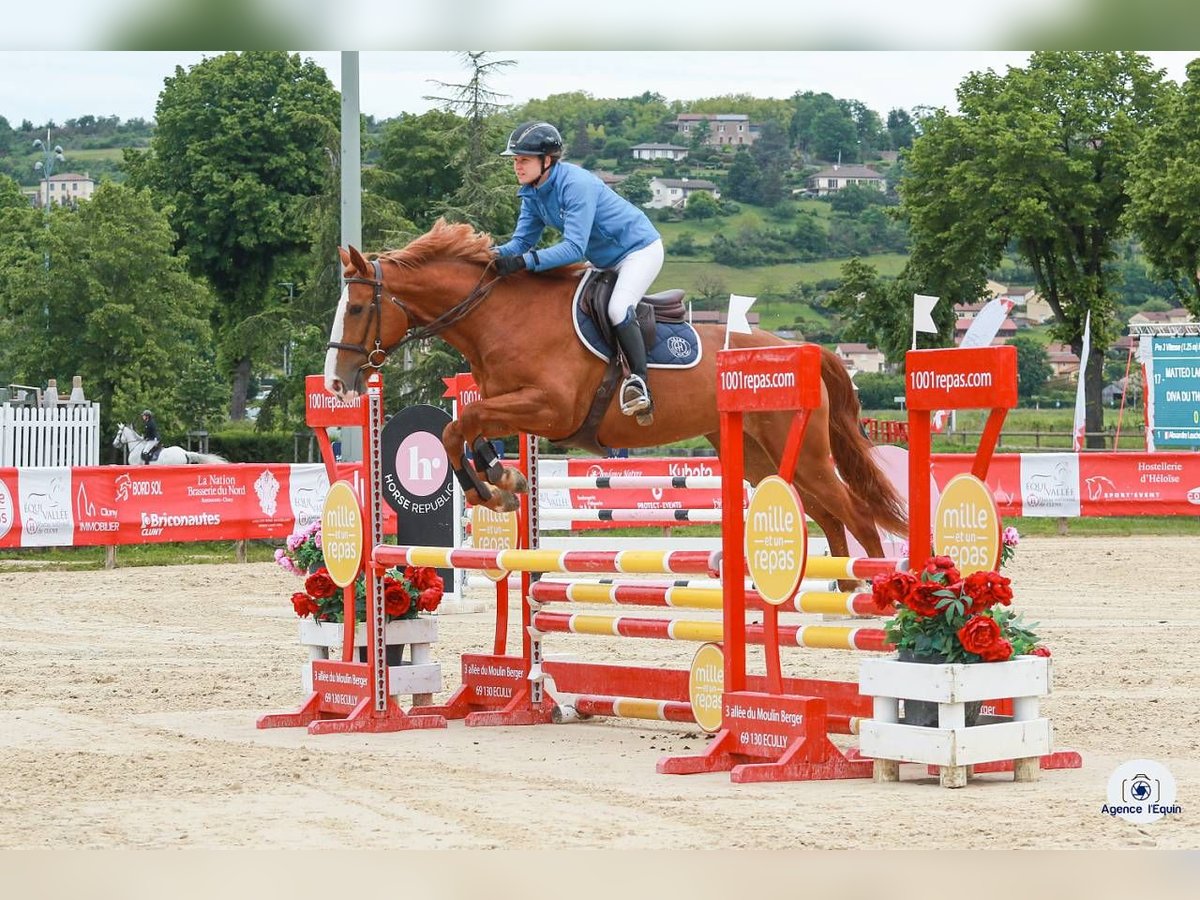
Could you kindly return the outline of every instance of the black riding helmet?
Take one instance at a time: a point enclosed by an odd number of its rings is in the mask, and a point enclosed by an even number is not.
[[[501,152],[500,156],[560,156],[563,149],[563,142],[560,132],[550,123],[534,121],[522,124],[511,132],[505,150]]]

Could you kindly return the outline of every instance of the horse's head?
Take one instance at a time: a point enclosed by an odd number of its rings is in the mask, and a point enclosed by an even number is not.
[[[347,249],[339,248],[345,283],[331,329],[325,367],[325,387],[339,397],[355,396],[362,389],[362,372],[365,367],[382,365],[387,354],[409,329],[409,317],[403,304],[387,284],[383,265],[379,259],[369,261],[352,245]]]
[[[418,329],[420,338],[444,332],[459,320],[452,315],[457,304],[471,305],[487,292],[482,278],[490,259],[491,238],[463,224],[449,224],[439,220],[431,230],[404,248],[368,261],[355,247],[339,248],[345,284],[331,329],[324,375],[326,389],[342,398],[355,396],[362,388],[362,369],[381,366],[388,353],[404,339],[410,328]]]
[[[114,448],[118,448],[129,442],[128,441],[129,426],[123,424],[119,424],[112,445]]]

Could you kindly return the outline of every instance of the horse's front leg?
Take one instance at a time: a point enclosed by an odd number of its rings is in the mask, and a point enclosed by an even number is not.
[[[546,409],[547,400],[539,389],[528,388],[469,404],[460,409],[458,418],[447,425],[443,433],[443,442],[453,470],[463,489],[468,502],[500,511],[513,511],[519,506],[515,495],[527,491],[527,481],[519,469],[502,465],[488,441],[488,436],[499,436],[530,429],[537,411]],[[474,470],[463,462],[465,444],[471,444],[476,462],[475,469],[487,473],[487,479],[498,489],[493,491],[483,484]]]

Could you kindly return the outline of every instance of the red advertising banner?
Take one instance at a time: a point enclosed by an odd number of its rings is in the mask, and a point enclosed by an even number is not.
[[[821,396],[820,361],[820,347],[813,344],[719,351],[717,355],[718,388],[717,409],[724,412],[814,409],[820,406]]]
[[[364,398],[361,394],[348,401],[343,401],[325,389],[323,375],[307,375],[306,380],[306,398],[305,421],[311,427],[326,427],[361,426],[363,422],[362,402]]]
[[[985,481],[992,493],[1001,516],[1019,516],[1027,514],[1023,511],[1021,488],[1021,454],[994,455]],[[935,454],[932,458],[932,474],[940,492],[955,475],[970,473],[974,459],[973,454]]]
[[[1080,501],[1081,514],[1085,516],[1200,515],[1200,454],[1182,452],[1176,453],[1132,454],[1111,453],[1081,454],[1079,460]]]
[[[996,347],[932,349],[910,351],[905,355],[907,407],[912,410],[932,411],[946,409],[997,408],[1009,409],[1016,406],[1016,348],[1008,346]]]
[[[176,541],[235,540],[266,540],[283,542],[287,535],[318,520],[329,484],[324,466],[317,464],[234,464],[203,466],[107,466],[101,467],[0,469],[0,546],[94,546]],[[361,497],[362,481],[358,463],[340,464],[339,476],[349,480]],[[385,527],[395,531],[393,512],[385,510]]]

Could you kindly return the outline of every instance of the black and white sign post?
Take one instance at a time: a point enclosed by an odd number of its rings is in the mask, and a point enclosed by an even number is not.
[[[381,473],[384,499],[397,514],[397,541],[402,545],[457,547],[455,513],[454,482],[441,438],[442,431],[451,420],[450,415],[442,409],[431,405],[418,405],[403,409],[388,419],[381,433],[382,453]],[[445,583],[445,596],[459,602],[463,595],[462,569],[438,569]]]

